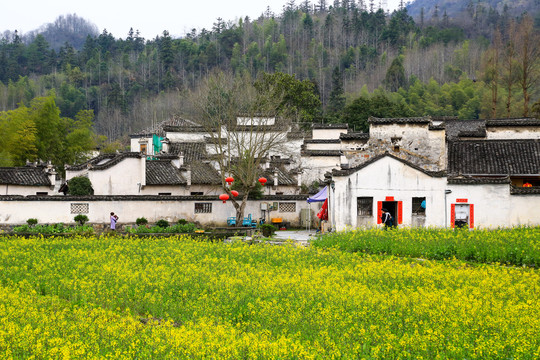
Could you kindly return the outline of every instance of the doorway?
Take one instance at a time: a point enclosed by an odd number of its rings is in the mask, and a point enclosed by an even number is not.
[[[393,218],[394,220],[394,226],[397,226],[398,222],[397,205],[397,201],[383,201],[382,204],[382,208],[383,208],[387,209]]]

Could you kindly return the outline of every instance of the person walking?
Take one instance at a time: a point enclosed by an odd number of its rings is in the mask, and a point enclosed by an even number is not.
[[[116,229],[116,224],[118,220],[118,216],[113,213],[115,212],[111,212],[110,215],[110,229],[113,231],[117,230]]]
[[[386,230],[394,225],[393,218],[389,211],[387,209],[383,208],[382,211],[383,213],[381,217],[382,221],[382,222],[384,225],[384,229]]]

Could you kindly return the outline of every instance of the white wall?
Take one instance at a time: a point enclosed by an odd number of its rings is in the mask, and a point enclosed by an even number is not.
[[[130,151],[133,152],[140,152],[141,150],[140,143],[142,140],[146,141],[147,147],[146,154],[150,155],[154,155],[153,139],[152,135],[151,137],[131,138],[130,141]]]
[[[338,139],[340,138],[340,134],[345,134],[347,133],[347,129],[338,129],[326,128],[324,129],[312,129],[312,138],[315,139]]]
[[[456,203],[456,199],[467,199],[467,204],[474,204],[474,228],[491,228],[526,225],[540,225],[540,195],[510,195],[510,188],[508,184],[501,184],[493,185],[485,184],[483,185],[449,185],[448,189],[452,190],[452,193],[448,195],[448,214],[450,214],[450,203]]]
[[[488,140],[505,139],[540,139],[540,132],[538,127],[489,127],[489,125],[486,129],[486,137]]]
[[[57,195],[57,192],[49,186],[26,186],[16,185],[0,184],[0,195],[21,195],[25,196],[30,195],[36,195],[37,192],[45,192],[51,195]]]
[[[165,137],[169,139],[171,143],[180,142],[205,142],[204,138],[208,136],[209,136],[209,134],[205,132],[167,132]]]
[[[74,223],[73,219],[78,213],[71,213],[72,204],[88,204],[88,211],[87,215],[90,223],[109,223],[109,212],[114,212],[120,217],[119,224],[132,224],[140,217],[145,217],[150,223],[154,223],[158,220],[165,219],[174,222],[180,219],[184,219],[210,225],[225,226],[227,217],[236,216],[236,212],[230,200],[225,203],[217,199],[203,200],[190,200],[174,198],[162,199],[158,197],[124,199],[117,197],[103,197],[93,200],[89,197],[82,200],[74,197],[66,197],[61,196],[44,200],[31,200],[27,199],[9,200],[0,198],[0,225],[10,225],[25,224],[28,218],[37,218],[39,223]],[[305,200],[258,200],[248,202],[244,215],[252,214],[252,219],[257,220],[262,216],[261,203],[295,203],[295,212],[289,212],[271,211],[267,218],[281,218],[295,226],[299,226],[301,209],[308,209],[309,206]],[[212,213],[204,214],[195,214],[195,203],[212,203]]]
[[[136,158],[128,158],[123,159],[117,164],[108,168],[99,170],[87,169],[75,171],[66,170],[66,179],[68,180],[77,176],[88,176],[94,190],[94,195],[126,195],[139,194],[139,184],[144,187],[145,183],[145,165],[146,157]]]
[[[377,226],[377,201],[385,201],[386,197],[394,197],[394,201],[403,201],[403,222],[400,226],[412,226],[413,222],[412,215],[412,197],[426,197],[426,225],[437,226],[444,226],[444,194],[446,178],[435,178],[410,167],[403,163],[390,157],[385,157],[348,176],[334,176],[335,190],[331,192],[331,209],[334,225],[337,230],[343,230],[349,227],[357,227],[357,197],[373,197],[372,222],[367,226]]]
[[[540,195],[511,195],[509,184],[454,185],[446,183],[446,178],[436,178],[414,169],[399,161],[388,156],[348,176],[334,176],[335,190],[330,193],[330,210],[334,225],[337,230],[343,230],[350,227],[367,226],[377,226],[377,201],[385,201],[387,196],[394,197],[394,201],[403,201],[403,222],[400,226],[415,226],[412,213],[412,197],[426,197],[426,207],[425,226],[450,227],[451,204],[464,203],[474,205],[474,228],[486,228],[509,227],[523,225],[540,225]],[[358,224],[357,213],[357,197],[373,197],[373,214],[371,224]],[[451,194],[444,195],[446,189],[451,190]]]
[[[342,146],[341,147],[341,143],[307,143],[305,148],[307,149],[305,150],[341,150]]]
[[[320,181],[324,180],[324,174],[329,171],[333,169],[339,169],[341,161],[340,156],[308,156],[301,158],[301,166],[303,170],[301,179],[303,184],[310,185],[314,181]]]

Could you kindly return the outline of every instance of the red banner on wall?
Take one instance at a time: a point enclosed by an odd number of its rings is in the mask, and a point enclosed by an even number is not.
[[[474,228],[474,204],[470,204],[469,208],[470,214],[469,212],[470,220],[470,228]]]

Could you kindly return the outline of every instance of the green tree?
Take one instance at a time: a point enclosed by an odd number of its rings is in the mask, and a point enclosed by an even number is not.
[[[345,106],[345,100],[343,84],[343,77],[342,73],[336,65],[332,73],[332,87],[329,98],[329,102],[327,108],[327,115],[330,120],[334,122],[339,122],[342,112]]]
[[[91,182],[88,177],[80,176],[71,178],[68,182],[68,195],[80,196],[93,195],[94,191]]]
[[[278,72],[273,74],[265,73],[255,82],[254,86],[259,92],[268,94],[275,99],[280,99],[281,103],[278,110],[288,109],[288,113],[294,116],[294,120],[298,122],[312,122],[320,116],[321,102],[314,83],[308,80],[300,81],[293,75]]]
[[[407,86],[407,79],[405,75],[405,70],[403,64],[404,59],[403,55],[398,55],[392,62],[386,74],[385,78],[384,83],[387,89],[392,92],[396,92],[399,88]]]

